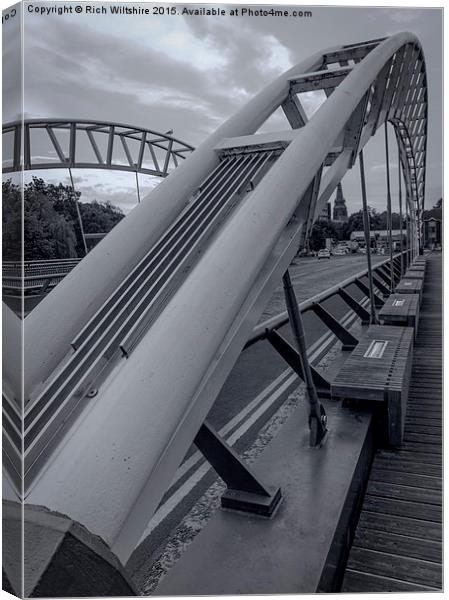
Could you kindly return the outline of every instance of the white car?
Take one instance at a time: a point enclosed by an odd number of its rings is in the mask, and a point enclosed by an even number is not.
[[[330,258],[330,251],[327,249],[320,249],[318,253],[318,259],[325,258],[331,259]]]

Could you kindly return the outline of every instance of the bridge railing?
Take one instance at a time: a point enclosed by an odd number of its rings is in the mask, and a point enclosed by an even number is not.
[[[10,294],[16,292],[22,292],[45,293],[54,287],[80,262],[81,258],[71,258],[67,259],[57,259],[41,261],[27,261],[23,263],[12,261],[4,261],[2,264],[2,288]]]
[[[368,307],[369,291],[368,287],[363,280],[368,274],[367,268],[302,302],[297,306],[302,314],[312,311],[335,337],[341,341],[344,350],[353,349],[358,343],[358,339],[350,332],[349,327],[357,318],[361,319],[362,324],[369,324],[370,315]],[[245,350],[260,341],[267,340],[271,344],[303,380],[304,378],[299,357],[296,350],[277,331],[289,322],[289,314],[285,311],[257,325],[244,347]],[[376,307],[381,308],[384,303],[383,297],[389,295],[390,271],[389,267],[390,259],[388,258],[373,267]],[[348,306],[354,317],[345,325],[323,306],[324,302],[338,296]],[[329,395],[330,385],[323,375],[311,365],[312,373],[318,392],[325,397]],[[400,271],[401,260],[401,253],[397,253],[393,258],[394,285],[398,282],[402,275]],[[364,297],[360,301],[347,289],[351,286],[356,286]],[[405,264],[408,265],[410,261],[410,252],[404,251],[402,255],[406,257]]]
[[[353,349],[359,341],[349,329],[356,319],[360,318],[363,323],[368,323],[370,317],[367,307],[369,293],[368,286],[363,280],[367,273],[365,269],[299,304],[299,309],[302,314],[312,310],[333,335],[327,340],[327,348],[334,342],[334,336],[341,341],[345,350]],[[276,316],[258,325],[253,331],[244,348],[247,348],[261,340],[267,340],[301,379],[305,379],[300,358],[296,349],[277,331],[290,320],[286,311]],[[35,275],[26,278],[25,286],[34,279],[51,280],[60,276],[64,277],[77,263],[77,259],[60,260],[50,261],[48,265],[44,265],[38,261],[24,263],[30,272],[34,269]],[[390,271],[387,267],[390,259],[385,259],[374,267],[374,284],[377,292],[376,303],[380,308],[383,304],[382,295],[388,295],[388,288]],[[328,300],[338,295],[350,309],[351,317],[347,314],[341,319],[336,318],[323,304]],[[315,385],[319,394],[327,398],[330,393],[330,384],[326,377],[312,365],[310,365]],[[394,270],[395,284],[400,278],[401,255],[399,252],[394,258]],[[354,285],[358,287],[361,293],[357,299],[348,288]],[[61,274],[58,269],[66,270],[66,274]],[[13,263],[8,267],[13,270]],[[409,260],[404,261],[408,266]]]

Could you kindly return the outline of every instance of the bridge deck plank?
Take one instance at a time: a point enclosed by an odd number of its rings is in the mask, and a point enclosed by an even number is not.
[[[441,562],[442,558],[442,543],[438,541],[420,538],[414,538],[407,535],[403,535],[389,532],[381,532],[368,528],[359,528],[354,540],[354,546],[362,547],[377,552],[387,552],[396,556],[404,556],[432,562]]]
[[[361,572],[350,569],[348,569],[346,575],[346,581],[347,585],[355,589],[363,589],[364,592],[375,592],[380,593],[384,592],[427,591],[434,591],[434,589],[429,587],[413,584],[407,582]]]
[[[404,443],[398,451],[392,452],[381,450],[375,456],[356,533],[349,557],[342,587],[342,592],[400,592],[426,590],[440,590],[442,586],[442,465],[442,439],[441,435],[442,399],[442,341],[441,337],[442,297],[441,256],[433,254],[428,261],[418,334],[415,347],[405,428]]]
[[[403,471],[405,472],[383,469],[378,466],[371,469],[370,480],[371,484],[376,481],[382,482],[385,484],[390,483],[392,484],[408,486],[416,488],[434,489],[441,490],[442,488],[442,483],[440,477],[427,473],[425,469],[422,470],[426,474]]]

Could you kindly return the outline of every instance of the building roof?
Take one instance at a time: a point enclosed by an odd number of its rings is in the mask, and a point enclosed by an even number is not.
[[[385,236],[389,235],[389,230],[376,230],[375,233],[382,237]],[[394,230],[393,228],[392,233],[392,235],[399,235],[401,234],[401,230]],[[403,229],[402,232],[403,235],[406,235],[407,233],[406,229]]]
[[[353,231],[352,233],[351,231],[350,238],[351,240],[356,239],[364,239],[364,231]],[[373,238],[374,240],[375,234],[377,232],[372,231],[370,231],[370,238]]]
[[[377,238],[389,237],[389,230],[370,230],[370,237],[372,238],[379,237]],[[351,234],[351,239],[364,239],[364,231],[352,231]],[[400,237],[401,233],[401,230],[392,230],[392,237]],[[406,235],[407,231],[405,229],[403,229],[401,234]]]

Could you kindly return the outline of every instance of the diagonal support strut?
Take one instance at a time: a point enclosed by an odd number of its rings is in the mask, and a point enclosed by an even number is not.
[[[313,303],[311,309],[318,317],[342,343],[342,351],[352,350],[359,344],[359,340],[354,336],[330,313],[319,303]]]
[[[343,287],[337,291],[340,296],[348,305],[361,319],[362,325],[368,325],[370,321],[370,313],[348,292]]]
[[[195,438],[194,443],[219,476],[223,479],[228,488],[221,498],[222,507],[253,513],[270,517],[280,502],[282,497],[280,488],[264,485],[249,466],[244,463],[233,449],[215,430],[206,420],[202,425]]]
[[[298,351],[276,330],[272,330],[267,333],[267,339],[272,346],[303,381],[305,381],[305,377]],[[310,369],[312,373],[313,381],[320,396],[330,397],[330,384],[317,369],[310,365]]]

